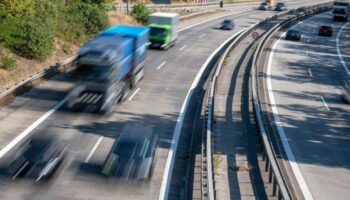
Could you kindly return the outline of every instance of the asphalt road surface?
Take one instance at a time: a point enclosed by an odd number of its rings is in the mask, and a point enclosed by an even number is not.
[[[56,134],[68,144],[68,154],[67,158],[54,178],[50,182],[33,183],[33,181],[20,179],[13,181],[5,177],[1,178],[0,185],[0,199],[31,199],[35,200],[46,199],[158,199],[159,192],[172,135],[180,109],[193,80],[201,66],[212,52],[224,41],[238,31],[274,13],[269,11],[249,11],[224,17],[235,20],[235,28],[231,31],[222,31],[214,29],[223,19],[218,19],[204,23],[181,32],[176,45],[167,51],[150,51],[146,63],[146,76],[129,97],[110,117],[86,114],[72,113],[63,107],[56,106],[57,109],[50,109],[64,98],[72,84],[66,81],[66,74],[61,74],[24,94],[18,97],[10,104],[0,109],[0,163],[4,168],[12,158],[22,139],[17,143],[13,140],[18,136],[27,137],[32,134],[44,134],[51,133]],[[159,135],[159,142],[156,155],[156,163],[153,175],[149,181],[140,183],[120,183],[113,179],[108,179],[100,175],[101,166],[114,140],[120,133],[124,126],[135,124],[150,127]],[[320,2],[318,1],[304,1],[308,3],[299,3],[289,8]]]
[[[304,197],[311,199],[348,199],[350,195],[350,162],[349,158],[350,150],[350,106],[342,101],[340,94],[340,90],[343,80],[349,79],[348,69],[350,62],[349,36],[350,32],[349,24],[331,21],[331,13],[325,13],[311,18],[293,27],[303,32],[301,42],[287,41],[282,37],[275,47],[271,68],[271,86],[268,90],[273,92],[276,108],[274,112],[276,122],[280,126],[279,133],[285,136],[297,164],[294,172],[299,184],[305,183],[301,186]],[[318,36],[318,29],[320,25],[330,25],[334,27],[333,37]],[[270,102],[274,105],[270,93]],[[276,115],[281,118],[276,120]],[[300,174],[296,173],[299,169]]]

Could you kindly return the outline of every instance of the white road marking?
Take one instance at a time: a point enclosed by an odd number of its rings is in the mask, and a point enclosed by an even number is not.
[[[166,64],[166,61],[165,61],[159,65],[156,69],[158,70]]]
[[[204,37],[205,36],[207,35],[205,33],[203,34],[198,37],[199,39]]]
[[[346,23],[341,29],[338,33],[337,35],[336,42],[336,47],[338,56],[342,65],[348,76],[350,76],[350,71],[346,63],[343,58],[342,54],[341,53],[340,46],[339,42],[340,44],[340,39],[341,33],[342,33],[344,29],[349,23]]]
[[[308,51],[306,49],[305,54],[307,57],[308,55]]]
[[[275,100],[273,91],[271,78],[272,66],[272,62],[274,54],[275,50],[276,52],[276,47],[279,42],[285,35],[286,34],[282,34],[275,44],[273,45],[272,50],[269,57],[268,64],[267,75],[268,73],[267,80],[268,92],[271,106],[275,122],[276,122],[277,129],[281,139],[282,144],[284,148],[290,164],[295,177],[297,181],[303,196],[305,197],[303,198],[309,200],[313,200],[313,199],[312,195],[297,163],[287,138],[280,118]]]
[[[313,77],[313,75],[311,69],[312,68],[308,68],[309,76],[312,77]]]
[[[170,184],[173,171],[174,163],[180,135],[184,120],[185,114],[193,94],[194,90],[198,86],[199,81],[208,65],[210,61],[219,50],[227,43],[233,38],[241,33],[247,29],[243,29],[229,38],[224,42],[212,53],[201,67],[192,83],[191,87],[188,92],[183,103],[177,119],[176,125],[174,130],[170,148],[169,149],[168,156],[166,162],[159,194],[158,199],[160,200],[164,200],[168,198]]]
[[[327,110],[329,111],[330,109],[325,100],[323,97],[324,96],[319,95],[321,96],[319,96]]]
[[[180,51],[184,50],[187,46],[188,45],[185,45],[178,50]]]
[[[310,38],[308,38],[307,42],[310,43]]]
[[[65,97],[64,99],[59,102],[52,108],[27,128],[21,133],[13,140],[2,149],[1,148],[0,154],[0,158],[1,158],[7,153],[16,145],[28,135],[37,127],[51,115],[63,105],[67,102],[68,98],[69,97]]]
[[[129,101],[131,101],[135,95],[139,92],[141,88],[137,88],[135,92],[132,94],[128,100]]]
[[[84,162],[84,163],[88,163],[90,160],[92,156],[96,150],[99,145],[102,141],[104,137],[105,136],[101,136],[98,140],[89,154],[86,158]]]

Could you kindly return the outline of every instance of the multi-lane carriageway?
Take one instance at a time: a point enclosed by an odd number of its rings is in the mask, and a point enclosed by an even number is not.
[[[87,114],[71,113],[62,106],[65,96],[71,85],[65,81],[65,73],[58,75],[18,97],[12,102],[0,110],[0,149],[0,161],[3,166],[8,162],[23,139],[32,134],[40,134],[53,133],[68,142],[68,156],[60,171],[51,181],[35,184],[31,181],[19,180],[12,181],[6,178],[1,179],[0,186],[0,199],[7,199],[155,199],[162,197],[164,190],[164,179],[167,178],[169,162],[174,154],[170,146],[178,141],[173,139],[174,133],[186,134],[192,131],[192,121],[183,121],[183,128],[179,127],[179,121],[183,120],[184,115],[194,115],[196,107],[188,107],[186,111],[183,104],[189,96],[187,95],[203,64],[209,56],[220,44],[239,31],[264,18],[272,16],[275,12],[250,10],[248,6],[242,6],[242,12],[233,13],[224,17],[235,20],[235,30],[226,32],[212,29],[221,22],[223,18],[218,18],[184,28],[181,32],[176,46],[166,51],[150,51],[146,64],[147,73],[143,80],[124,103],[110,116],[106,117]],[[141,183],[127,184],[117,184],[114,180],[102,178],[99,174],[101,170],[100,167],[113,142],[124,126],[135,124],[148,126],[158,133],[160,139],[156,156],[156,165],[150,181]],[[297,7],[321,2],[319,1],[298,1],[289,4],[289,8]],[[196,101],[196,97],[192,96],[191,100]]]
[[[271,105],[268,109],[277,126],[276,133],[284,140],[283,147],[286,151],[286,155],[292,164],[290,173],[295,175],[297,184],[301,186],[303,196],[309,199],[349,199],[350,189],[349,183],[350,177],[349,169],[350,165],[349,155],[350,151],[350,107],[342,99],[340,90],[342,86],[342,81],[348,79],[350,63],[349,54],[349,36],[350,32],[348,23],[332,22],[330,12],[314,16],[297,24],[293,28],[301,31],[303,39],[299,42],[295,42],[284,40],[284,34],[279,34],[272,48],[272,52],[268,57],[266,64],[267,79],[265,80],[266,86],[265,90]],[[318,36],[318,26],[328,24],[334,27],[333,37]]]

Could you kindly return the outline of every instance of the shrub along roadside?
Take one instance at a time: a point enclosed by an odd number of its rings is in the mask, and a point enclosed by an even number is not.
[[[136,3],[133,7],[131,12],[131,16],[133,16],[139,23],[146,24],[148,19],[148,17],[151,13],[150,9],[145,6],[145,4],[141,3]]]
[[[17,55],[30,59],[44,60],[51,55],[54,49],[54,38],[58,37],[62,40],[79,44],[95,36],[101,30],[109,26],[105,7],[110,0],[67,0],[63,1],[59,0],[0,0],[5,2],[0,5],[0,43]],[[26,2],[27,8],[23,7],[22,2]]]

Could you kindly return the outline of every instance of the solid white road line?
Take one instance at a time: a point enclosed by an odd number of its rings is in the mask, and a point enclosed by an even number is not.
[[[274,96],[271,79],[272,65],[273,58],[276,47],[279,42],[285,35],[286,34],[284,34],[280,36],[280,37],[274,45],[273,44],[272,50],[269,57],[268,64],[267,75],[268,73],[267,80],[268,92],[271,106],[274,118],[281,141],[287,156],[293,172],[295,177],[297,181],[303,196],[305,197],[303,198],[309,200],[313,200],[313,199],[312,195],[297,163],[285,133],[278,111]]]
[[[178,145],[178,143],[185,116],[185,113],[192,97],[194,90],[197,86],[203,74],[209,63],[213,58],[216,53],[227,43],[233,38],[241,33],[246,30],[243,29],[229,38],[218,47],[208,58],[202,66],[195,77],[182,105],[181,109],[179,113],[175,128],[174,130],[170,148],[169,149],[168,156],[166,162],[159,194],[158,199],[161,200],[166,200],[168,197],[170,184],[173,170],[175,157]]]
[[[198,37],[199,39],[204,37],[205,36],[207,35],[205,33],[203,34]]]
[[[131,101],[135,95],[139,92],[141,88],[137,88],[135,92],[132,94],[128,100],[129,101]]]
[[[13,140],[2,149],[1,148],[0,154],[0,158],[1,158],[8,152],[17,144],[23,139],[44,121],[57,110],[63,105],[67,102],[68,98],[69,97],[65,97],[64,99],[59,102],[52,108],[37,120],[27,128],[21,133]]]
[[[312,68],[308,68],[309,76],[312,77],[313,75],[311,69]]]
[[[185,45],[178,50],[180,51],[184,50],[187,46],[188,45]]]
[[[337,35],[336,42],[336,47],[338,56],[342,65],[348,76],[350,76],[350,71],[346,63],[343,58],[342,54],[341,53],[340,46],[339,42],[340,44],[340,38],[342,33],[344,29],[349,23],[346,23],[341,29],[338,33]]]
[[[163,67],[166,63],[166,61],[165,61],[159,65],[156,69],[158,70]]]
[[[321,96],[319,96],[325,106],[328,111],[330,110],[330,109],[325,100],[323,97],[324,96],[319,95]]]
[[[102,141],[104,137],[105,136],[101,136],[98,140],[89,154],[86,158],[84,162],[84,163],[88,163],[90,160],[92,156],[96,150],[99,145]]]

